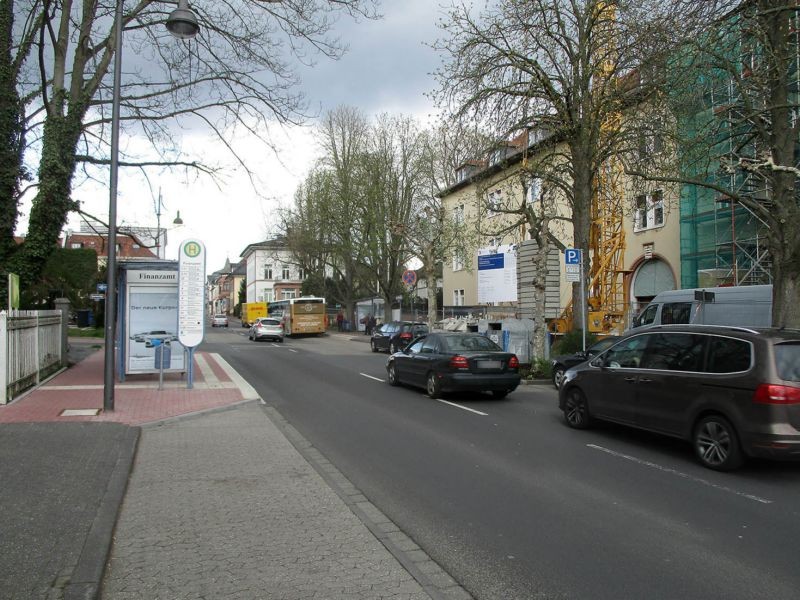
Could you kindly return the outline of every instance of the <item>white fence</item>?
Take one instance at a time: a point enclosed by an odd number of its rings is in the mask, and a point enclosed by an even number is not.
[[[45,378],[59,369],[61,365],[62,339],[62,312],[57,310],[37,311],[21,311],[13,310],[9,312],[0,312],[0,404],[4,404],[23,391],[37,385]]]

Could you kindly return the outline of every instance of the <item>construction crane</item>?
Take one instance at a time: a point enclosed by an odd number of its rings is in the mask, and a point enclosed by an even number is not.
[[[587,332],[608,334],[623,329],[627,306],[622,279],[624,268],[625,236],[623,227],[624,217],[624,193],[622,185],[623,166],[619,158],[613,153],[605,162],[596,176],[593,187],[594,191],[590,211],[591,220],[588,252],[591,263],[589,270]],[[615,33],[610,30],[601,33],[602,42],[597,49],[599,60],[594,79],[594,91],[598,94],[608,94],[608,87],[620,84],[615,79],[617,50]],[[598,0],[595,6],[597,20],[601,27],[614,28],[616,21],[616,4],[614,0]],[[621,107],[608,112],[601,126],[601,147],[606,146],[609,138],[617,134],[621,126]],[[574,312],[571,299],[560,317],[550,322],[550,332],[563,333],[572,329]]]

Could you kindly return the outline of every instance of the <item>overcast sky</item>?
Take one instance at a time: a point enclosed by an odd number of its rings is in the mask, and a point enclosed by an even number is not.
[[[276,130],[271,134],[281,148],[279,159],[270,155],[260,146],[245,138],[237,139],[238,149],[248,156],[259,177],[258,186],[267,200],[257,197],[243,172],[229,168],[219,190],[206,181],[182,181],[168,175],[150,180],[150,187],[121,170],[119,186],[118,224],[156,227],[155,200],[160,187],[163,199],[161,226],[169,228],[166,258],[176,259],[179,242],[190,237],[200,238],[207,246],[207,273],[221,269],[228,258],[233,264],[247,245],[264,240],[277,221],[276,208],[280,205],[290,205],[297,185],[307,172],[316,149],[312,127]],[[384,19],[357,23],[343,17],[335,29],[350,49],[340,61],[320,60],[314,68],[301,70],[304,91],[314,111],[321,113],[342,104],[357,106],[370,116],[384,112],[413,114],[425,122],[433,111],[432,102],[424,95],[435,88],[431,73],[439,64],[439,56],[425,44],[431,44],[440,33],[435,25],[441,12],[438,0],[384,0],[381,9]],[[183,145],[204,148],[204,159],[232,162],[204,130],[183,131]],[[75,190],[86,211],[104,218],[108,215],[108,190],[86,188]],[[173,229],[172,222],[178,210],[185,226]],[[80,220],[73,216],[67,227],[77,229]]]

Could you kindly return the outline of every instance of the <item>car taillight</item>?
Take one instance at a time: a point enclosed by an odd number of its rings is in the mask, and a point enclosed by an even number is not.
[[[754,403],[767,404],[800,404],[800,388],[773,384],[761,384],[756,390],[753,397]]]
[[[514,355],[509,359],[508,363],[508,367],[511,368],[517,368],[519,367],[519,363],[518,358]]]
[[[469,367],[468,359],[465,357],[460,355],[456,355],[451,358],[449,364],[452,368],[461,369],[468,369]]]
[[[405,340],[409,340],[413,337],[412,336],[410,332],[404,332],[399,335],[399,338]]]

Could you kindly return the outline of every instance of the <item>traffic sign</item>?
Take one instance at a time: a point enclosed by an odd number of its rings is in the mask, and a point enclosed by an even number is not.
[[[565,264],[570,265],[577,265],[581,264],[581,256],[582,250],[573,248],[569,248],[565,250]]]
[[[107,292],[107,284],[105,283],[97,283],[97,293],[102,294],[103,294]]]
[[[402,277],[403,282],[410,287],[414,285],[417,280],[417,276],[415,271],[408,269],[406,269],[403,274]]]
[[[101,301],[105,300],[105,294],[90,294],[89,296],[92,301]]]

